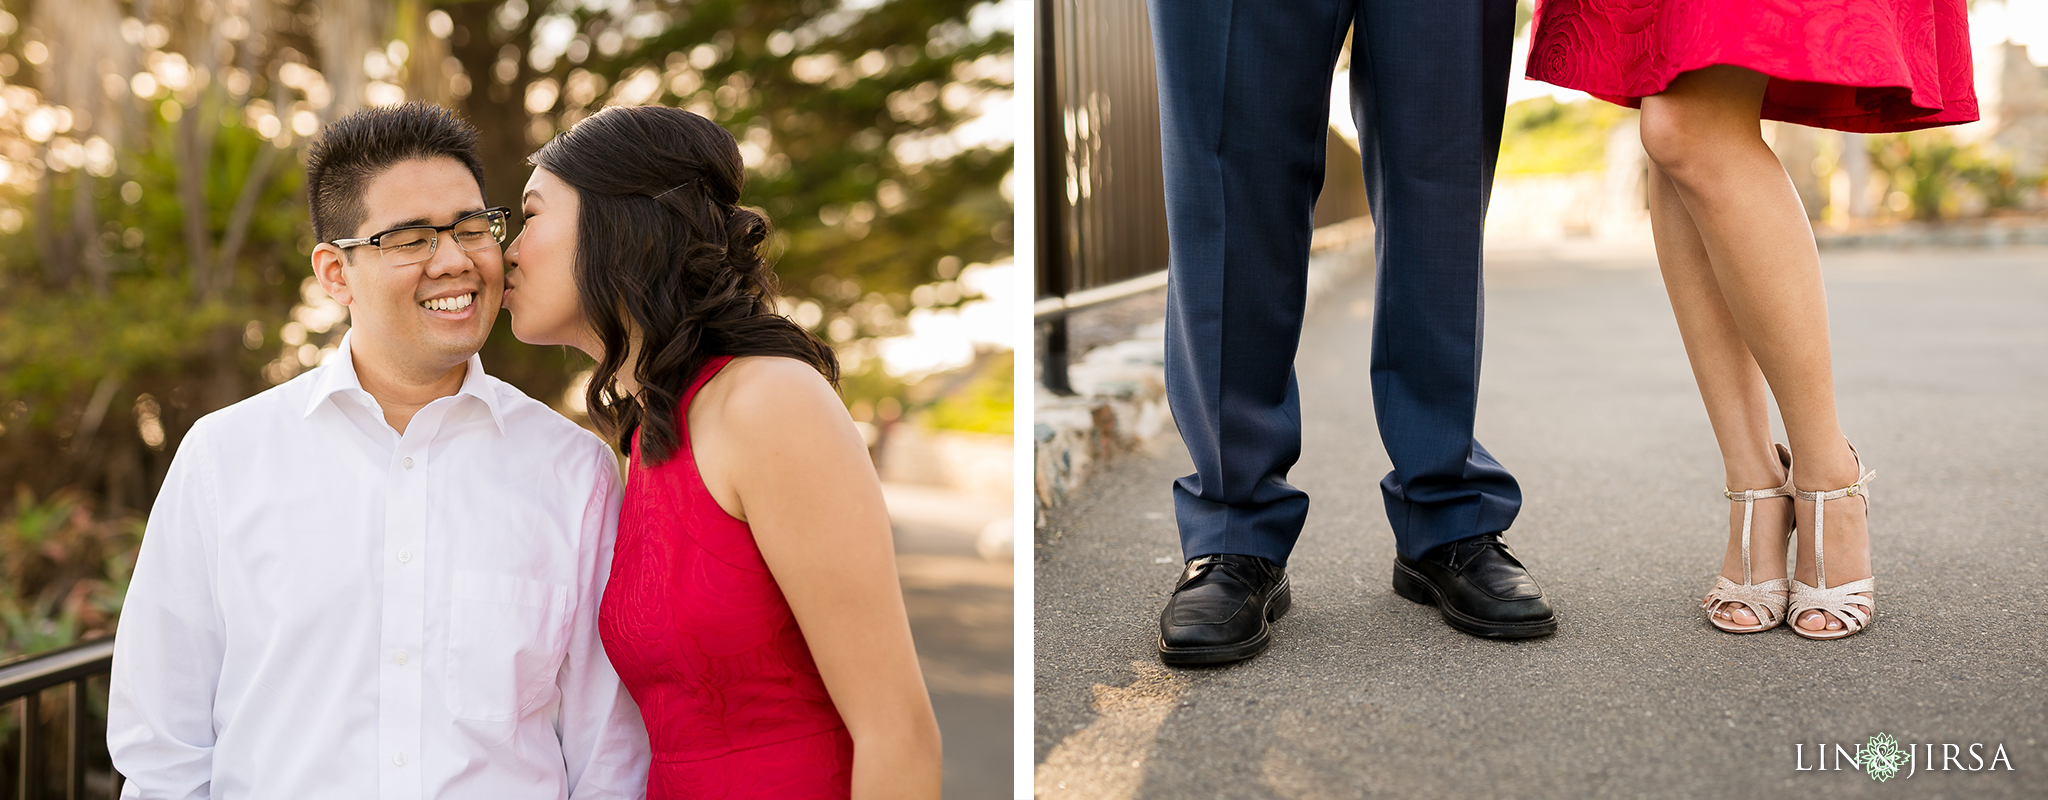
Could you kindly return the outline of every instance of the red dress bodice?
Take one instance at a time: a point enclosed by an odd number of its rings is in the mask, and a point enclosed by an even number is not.
[[[727,514],[710,495],[694,462],[687,425],[688,405],[705,383],[732,359],[726,355],[709,361],[685,392],[678,408],[679,447],[667,461],[651,468],[642,463],[636,435],[617,533],[614,559],[599,614],[600,635],[613,666],[638,705],[648,732],[653,757],[646,798],[845,798],[850,795],[852,743],[820,677],[805,640],[746,523]]]
[[[1770,76],[1761,117],[1851,132],[1894,132],[1969,122],[1978,119],[1965,0],[1541,0],[1537,7],[1527,74],[1532,78],[1583,91],[1612,102],[1639,108],[1640,98],[1662,92],[1679,73],[1719,64],[1744,67]]]

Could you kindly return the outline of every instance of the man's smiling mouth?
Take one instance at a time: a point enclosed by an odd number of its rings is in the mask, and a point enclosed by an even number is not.
[[[459,295],[422,301],[419,305],[424,308],[431,310],[450,312],[456,312],[468,308],[475,300],[476,294],[474,292]]]

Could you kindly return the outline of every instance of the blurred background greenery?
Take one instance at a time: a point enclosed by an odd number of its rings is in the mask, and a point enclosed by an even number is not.
[[[198,417],[289,379],[321,361],[346,331],[346,313],[310,280],[301,150],[324,123],[357,108],[414,99],[445,103],[479,127],[490,202],[514,206],[535,146],[607,104],[665,104],[689,109],[719,122],[739,138],[750,176],[742,202],[765,210],[776,230],[771,250],[787,297],[782,311],[835,344],[845,369],[844,398],[880,454],[900,425],[989,436],[1011,430],[1010,351],[989,323],[1011,267],[1011,8],[972,0],[369,0],[6,0],[0,3],[0,584],[0,653],[33,652],[111,629],[145,514],[183,434]],[[587,359],[572,350],[523,346],[501,324],[482,355],[488,370],[571,415]]]
[[[1763,137],[1779,157],[1800,196],[1822,247],[1906,238],[1942,238],[1933,231],[1994,233],[1986,238],[2046,238],[2034,231],[2048,232],[2048,0],[1974,0],[1969,4],[1971,51],[1980,120],[1963,125],[1898,134],[1857,135],[1765,121]],[[1644,192],[1645,161],[1637,132],[1638,112],[1524,77],[1532,3],[1522,0],[1501,154],[1488,223],[1489,242],[1567,238],[1643,239],[1649,234]],[[1347,136],[1345,119],[1332,121]]]
[[[2032,169],[2010,149],[1998,143],[1939,129],[1899,134],[1848,135],[1787,126],[1772,126],[1775,148],[1811,155],[1811,162],[1794,165],[1810,209],[1823,212],[1815,220],[1833,222],[1837,227],[1879,225],[1908,221],[1935,222],[2041,211],[2047,174]],[[1607,170],[1610,141],[1618,126],[1636,126],[1637,112],[1602,101],[1587,99],[1564,101],[1546,95],[1517,102],[1508,108],[1498,176],[1510,180],[1524,176],[1586,175]],[[1859,148],[1866,170],[1860,187],[1843,187],[1876,199],[1865,210],[1851,210],[1851,196],[1834,197],[1835,175],[1844,172],[1849,147]]]

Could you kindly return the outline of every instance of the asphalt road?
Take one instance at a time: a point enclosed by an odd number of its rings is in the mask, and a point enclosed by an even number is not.
[[[1035,783],[1045,798],[1666,797],[2048,797],[2048,570],[2048,249],[1824,253],[1843,423],[1871,468],[1878,613],[1872,628],[1841,642],[1808,642],[1783,629],[1741,637],[1712,630],[1697,608],[1720,561],[1727,523],[1718,458],[1651,256],[1641,248],[1580,247],[1491,252],[1479,437],[1522,481],[1526,506],[1507,538],[1540,581],[1561,618],[1556,636],[1514,643],[1468,638],[1389,590],[1393,544],[1374,482],[1390,468],[1373,427],[1368,375],[1371,275],[1341,288],[1311,313],[1298,362],[1306,451],[1291,480],[1311,493],[1313,507],[1292,564],[1294,606],[1264,656],[1225,668],[1165,669],[1156,661],[1156,618],[1180,566],[1168,483],[1192,468],[1177,439],[1113,463],[1035,533]],[[1917,764],[1882,783],[1843,762],[1841,771],[1815,769],[1821,744],[1850,748],[1881,732],[1914,749]]]
[[[1008,797],[1013,787],[1013,565],[1009,559],[989,560],[977,554],[976,539],[990,522],[1010,516],[1009,505],[937,488],[900,484],[884,484],[896,541],[897,567],[920,664],[943,738],[944,797],[962,800]]]

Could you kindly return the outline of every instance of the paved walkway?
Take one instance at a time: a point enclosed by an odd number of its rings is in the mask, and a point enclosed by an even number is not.
[[[990,522],[1009,516],[1009,505],[939,488],[905,484],[884,484],[896,545],[898,571],[920,664],[944,740],[944,797],[965,800],[1008,797],[1013,785],[1013,565],[1009,559],[986,560],[976,552],[977,537]]]
[[[2048,599],[2048,249],[1829,252],[1823,256],[1834,317],[1838,386],[1844,423],[1872,468],[1879,611],[1873,628],[1842,642],[1808,642],[1784,630],[1742,637],[1712,631],[1696,608],[1720,560],[1726,528],[1717,455],[1652,259],[1643,249],[1582,247],[1492,253],[1479,438],[1521,479],[1527,502],[1509,540],[1542,583],[1562,620],[1556,636],[1514,643],[1468,638],[1388,589],[1393,545],[1374,482],[1390,468],[1373,427],[1367,371],[1371,276],[1341,287],[1310,316],[1298,362],[1306,451],[1291,480],[1312,494],[1313,508],[1292,564],[1295,604],[1267,654],[1237,666],[1166,670],[1156,661],[1156,615],[1180,566],[1168,482],[1192,469],[1176,438],[1110,465],[1036,533],[1036,788],[1048,798],[1661,797],[2048,797],[2048,631],[2033,627]],[[1818,745],[1850,747],[1882,732],[1915,749],[1921,763],[1881,784],[1857,770],[1813,771]],[[1959,744],[1959,768],[1987,765],[2001,744],[2013,771],[1926,771],[1927,745]]]

